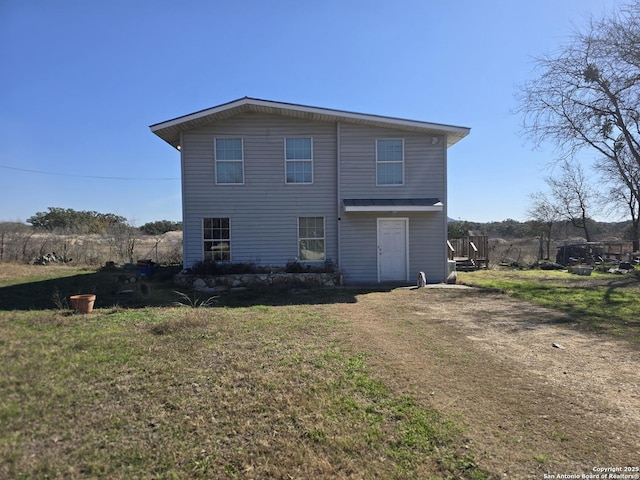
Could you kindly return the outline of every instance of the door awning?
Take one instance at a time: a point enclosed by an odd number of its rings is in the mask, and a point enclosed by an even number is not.
[[[437,198],[413,198],[411,199],[343,199],[343,207],[345,212],[416,212],[439,211],[443,211],[443,203]]]

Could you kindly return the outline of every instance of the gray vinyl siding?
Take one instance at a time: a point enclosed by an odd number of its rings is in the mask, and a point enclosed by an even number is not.
[[[390,212],[364,213],[342,211],[337,198],[405,198],[436,197],[446,202],[446,138],[434,142],[433,137],[407,131],[340,124],[341,193],[337,193],[337,128],[335,123],[303,120],[274,115],[245,113],[183,133],[181,154],[183,178],[184,240],[184,266],[189,267],[204,258],[202,219],[208,217],[230,218],[231,261],[281,266],[298,256],[298,217],[325,217],[325,255],[327,259],[338,261],[338,214],[340,214],[341,243],[339,265],[346,283],[377,282],[377,218],[409,218],[409,278],[413,279],[419,270],[425,272],[429,282],[443,281],[446,264],[446,212],[394,213]],[[220,137],[243,138],[244,185],[217,185],[215,180],[214,139]],[[311,137],[313,141],[313,184],[285,184],[284,141],[285,137]],[[376,139],[404,139],[404,186],[376,186]]]
[[[341,129],[341,198],[404,198],[435,197],[443,199],[445,192],[445,165],[443,161],[445,139],[441,138],[439,143],[433,145],[431,137],[413,132],[342,124]],[[404,139],[404,185],[396,186],[376,186],[376,139]]]
[[[417,279],[417,273],[421,271],[425,272],[429,283],[438,283],[444,281],[444,274],[446,263],[446,251],[444,241],[445,235],[441,212],[399,213],[382,212],[376,213],[365,213],[351,212],[342,215],[341,227],[342,245],[342,255],[341,266],[345,283],[376,282],[378,277],[377,222],[377,218],[408,218],[409,242],[409,280]]]
[[[342,244],[340,266],[345,283],[362,283],[377,282],[378,278],[377,267],[377,220],[378,214],[372,213],[343,213],[341,219],[341,240]]]
[[[341,124],[341,158],[340,197],[357,199],[378,198],[410,198],[435,197],[446,203],[446,164],[445,160],[446,138],[441,137],[434,142],[433,137],[414,132]],[[377,218],[409,218],[409,279],[417,278],[417,272],[424,271],[429,282],[443,282],[446,265],[446,255],[445,208],[443,212],[398,213],[384,212],[371,213],[343,212],[341,216],[341,269],[346,283],[374,282],[378,279],[377,234]],[[404,139],[404,186],[376,186],[376,139]]]
[[[445,224],[442,220],[443,212],[426,212],[419,215],[411,215],[409,222],[409,242],[410,246],[409,265],[410,280],[417,279],[417,274],[421,271],[425,272],[428,283],[439,283],[445,281],[445,270],[447,261]]]
[[[184,252],[184,266],[188,267],[203,258],[202,219],[206,217],[228,217],[231,223],[231,262],[251,262],[262,265],[282,265],[297,258],[298,252],[297,218],[301,216],[320,216],[325,218],[325,257],[336,260],[337,251],[336,136],[335,124],[303,121],[284,117],[256,114],[243,114],[215,124],[184,133],[182,151],[185,213],[184,226],[185,243]],[[244,163],[244,185],[215,185],[214,139],[218,137],[237,137],[243,139]],[[313,184],[285,184],[284,137],[313,137]]]

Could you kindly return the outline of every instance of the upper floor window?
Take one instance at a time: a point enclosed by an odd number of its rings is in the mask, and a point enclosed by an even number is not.
[[[312,138],[285,138],[285,155],[286,183],[313,183],[313,167],[312,142]]]
[[[243,143],[241,138],[215,138],[215,145],[216,184],[240,184],[244,183],[243,168]]]
[[[379,139],[376,144],[376,171],[377,185],[403,185],[404,181],[404,174],[403,170],[404,158],[404,147],[402,139]]]

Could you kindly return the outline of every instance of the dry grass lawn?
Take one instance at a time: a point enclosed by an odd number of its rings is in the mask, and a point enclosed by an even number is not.
[[[616,336],[584,330],[571,314],[521,301],[499,292],[457,287],[374,291],[341,289],[316,291],[244,292],[221,297],[214,308],[103,306],[88,316],[73,315],[64,310],[0,310],[0,477],[5,478],[483,478],[544,478],[545,474],[589,474],[597,467],[640,466],[640,394],[638,344]],[[0,280],[0,304],[4,286],[14,280]]]

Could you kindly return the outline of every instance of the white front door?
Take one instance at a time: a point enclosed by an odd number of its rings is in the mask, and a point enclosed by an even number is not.
[[[407,233],[408,219],[378,219],[378,273],[379,281],[404,281],[408,280],[407,254],[408,250],[407,241],[408,237]]]

